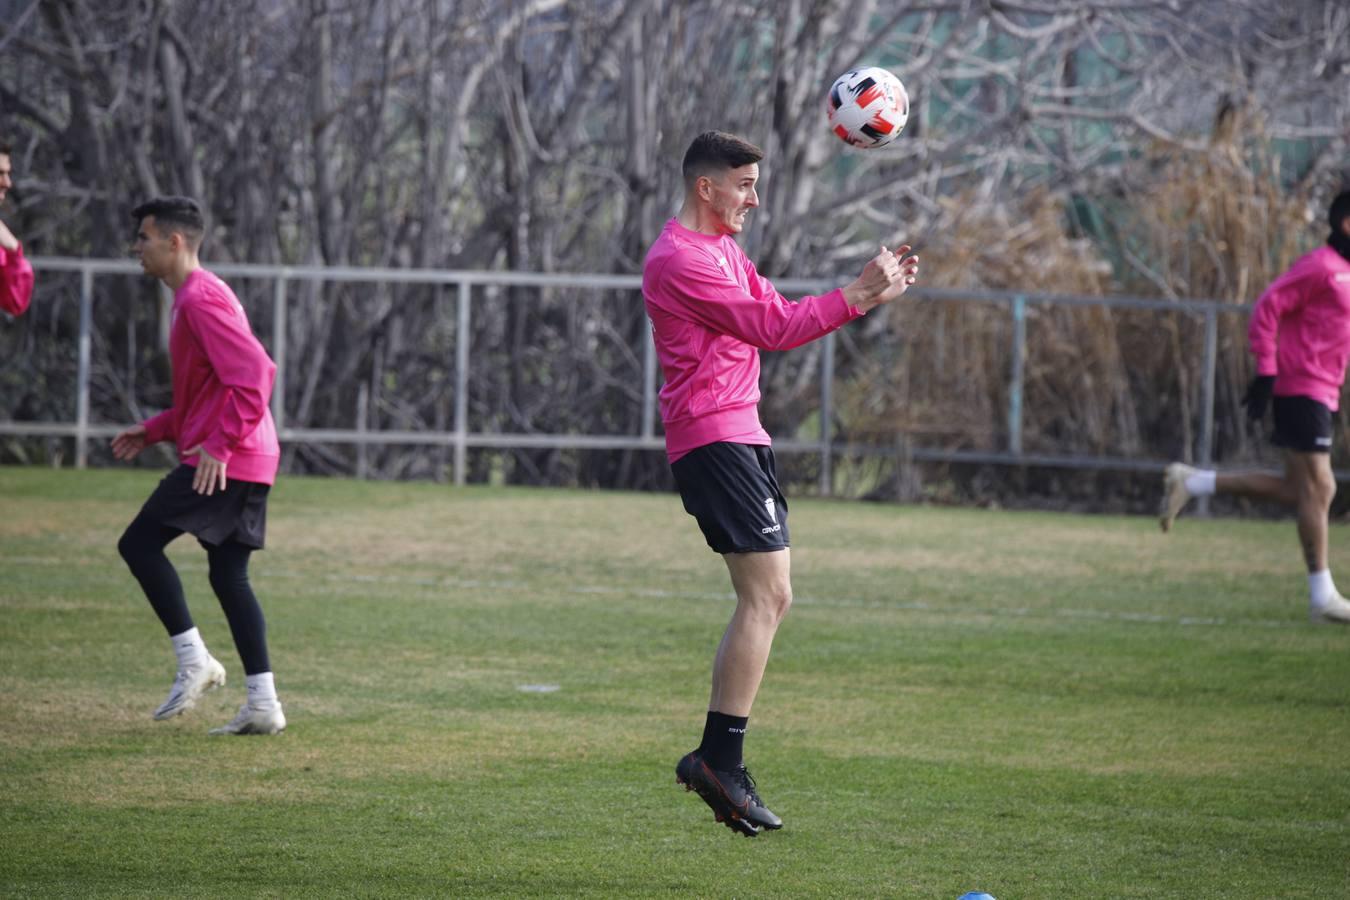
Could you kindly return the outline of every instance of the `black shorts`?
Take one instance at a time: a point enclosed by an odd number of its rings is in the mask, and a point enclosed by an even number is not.
[[[208,496],[196,492],[192,486],[196,470],[192,465],[180,464],[163,478],[141,509],[140,516],[194,535],[203,545],[216,546],[232,541],[257,549],[264,547],[267,499],[270,485],[227,478],[226,488]]]
[[[1275,396],[1272,400],[1274,427],[1272,438],[1274,444],[1285,449],[1305,453],[1330,453],[1332,441],[1332,414],[1328,406],[1311,398],[1300,396]]]
[[[767,552],[781,550],[789,546],[788,506],[776,480],[774,457],[771,447],[718,442],[697,448],[673,463],[672,470],[686,511],[696,519],[710,547],[717,553]]]

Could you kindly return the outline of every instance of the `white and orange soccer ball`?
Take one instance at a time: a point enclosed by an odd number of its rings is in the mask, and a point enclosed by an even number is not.
[[[909,97],[899,78],[889,71],[879,67],[859,67],[838,77],[830,88],[828,102],[828,115],[830,127],[839,138],[856,147],[869,150],[887,145],[899,135],[907,120],[909,111]]]

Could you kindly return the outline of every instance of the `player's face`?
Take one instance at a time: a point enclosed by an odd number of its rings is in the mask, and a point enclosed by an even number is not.
[[[718,177],[710,179],[712,187],[710,205],[715,216],[715,224],[722,234],[739,234],[743,229],[748,212],[760,204],[756,190],[759,173],[757,162],[725,171]]]
[[[140,223],[132,247],[132,252],[139,260],[146,274],[155,277],[163,277],[171,272],[175,251],[173,244],[173,233],[162,232],[156,224],[153,216],[145,216]]]
[[[0,203],[4,200],[8,190],[12,187],[12,169],[10,156],[7,154],[0,154]]]

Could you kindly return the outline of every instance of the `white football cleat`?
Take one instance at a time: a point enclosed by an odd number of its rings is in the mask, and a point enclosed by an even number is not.
[[[1350,603],[1337,593],[1332,596],[1325,604],[1320,605],[1310,604],[1309,611],[1309,619],[1316,624],[1331,624],[1350,625]]]
[[[1165,533],[1169,531],[1173,521],[1192,496],[1186,487],[1186,477],[1196,474],[1199,470],[1181,463],[1171,463],[1166,467],[1164,477],[1164,490],[1159,512],[1159,522],[1161,530]]]
[[[226,673],[222,664],[208,654],[205,665],[179,668],[167,699],[153,714],[154,720],[164,720],[178,715],[192,708],[200,696],[210,690],[223,686],[226,681]]]
[[[210,730],[209,735],[274,735],[284,730],[287,723],[280,703],[269,709],[257,709],[246,703],[241,706],[235,718],[225,725]]]

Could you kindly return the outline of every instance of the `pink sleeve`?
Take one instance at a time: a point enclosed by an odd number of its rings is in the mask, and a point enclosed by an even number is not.
[[[168,440],[176,440],[173,419],[173,409],[170,408],[146,420],[142,424],[146,431],[146,444],[153,444]]]
[[[14,316],[22,315],[29,306],[34,283],[34,274],[30,263],[25,259],[20,245],[15,251],[0,250],[0,309]]]
[[[1275,280],[1258,299],[1252,311],[1248,329],[1249,348],[1254,357],[1257,375],[1278,375],[1277,354],[1277,340],[1280,318],[1302,306],[1309,294],[1309,277],[1292,276],[1286,273]]]
[[[255,431],[266,415],[276,369],[275,365],[252,332],[242,311],[223,299],[214,297],[206,302],[185,305],[181,313],[207,358],[224,394],[215,428],[202,444],[206,452],[222,462],[228,462],[239,443]]]
[[[668,310],[683,315],[710,329],[732,336],[760,349],[785,350],[800,346],[827,334],[863,313],[848,305],[841,290],[837,289],[821,296],[808,296],[795,303],[787,300],[746,261],[752,290],[743,289],[733,277],[712,262],[690,254],[675,254],[667,262],[665,298],[679,307]]]

